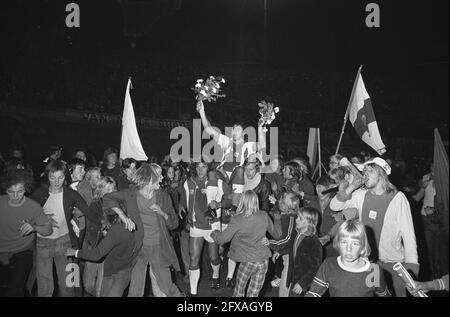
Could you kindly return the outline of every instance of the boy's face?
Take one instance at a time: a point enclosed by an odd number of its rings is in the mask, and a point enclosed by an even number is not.
[[[342,237],[339,241],[339,253],[341,256],[343,261],[347,262],[348,263],[352,263],[357,260],[359,259],[361,252],[361,247],[362,249],[361,243],[359,240],[351,237]]]
[[[174,174],[174,169],[173,167],[169,167],[167,171],[167,176],[169,179],[170,180],[174,180],[175,172]]]
[[[116,153],[112,153],[107,156],[107,162],[111,164],[116,164],[118,160],[118,157]]]
[[[204,163],[201,163],[197,164],[196,170],[198,178],[201,179],[205,177],[206,177],[208,168],[206,164]]]
[[[6,192],[7,192],[9,200],[14,204],[17,204],[21,202],[25,194],[25,188],[24,184],[20,183],[19,183],[8,188]]]
[[[72,174],[73,181],[79,181],[83,180],[85,173],[85,169],[84,165],[76,165],[72,173]]]
[[[244,169],[245,171],[245,173],[248,179],[250,179],[250,180],[254,178],[257,172],[257,164],[255,163],[250,163],[246,165]]]
[[[52,188],[57,190],[61,188],[64,184],[65,178],[64,172],[62,171],[57,171],[49,173],[49,177],[48,175],[50,185]]]

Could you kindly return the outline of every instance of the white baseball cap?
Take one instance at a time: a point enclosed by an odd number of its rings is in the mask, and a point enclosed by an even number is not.
[[[387,175],[390,175],[391,173],[391,168],[389,164],[383,159],[379,157],[376,157],[362,164],[354,164],[358,169],[358,170],[362,171],[366,165],[371,164],[375,164],[381,167],[385,171]]]

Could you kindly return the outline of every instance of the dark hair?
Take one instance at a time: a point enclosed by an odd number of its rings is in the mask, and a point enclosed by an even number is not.
[[[311,170],[311,168],[307,158],[303,157],[297,157],[291,160],[292,161],[296,162],[299,166],[300,170],[302,174],[301,176],[304,177],[309,175]]]
[[[211,171],[210,170],[210,163],[206,162],[203,158],[198,162],[193,162],[190,169],[191,171],[191,175],[195,177],[197,177],[197,172],[196,170],[199,164],[205,164],[207,168],[207,172]]]
[[[132,164],[135,164],[136,169],[138,169],[140,167],[141,163],[133,158],[127,158],[122,161],[121,168],[124,170],[131,167]]]
[[[73,158],[67,163],[67,167],[69,175],[71,175],[77,166],[86,166],[86,162],[78,158]]]
[[[65,176],[67,172],[67,165],[64,161],[60,160],[53,160],[49,162],[46,167],[44,173],[46,175],[47,179],[50,173],[54,173],[60,171],[64,173]]]
[[[295,178],[300,179],[302,178],[302,173],[300,165],[296,162],[294,161],[290,161],[284,164],[285,169],[287,166],[290,170],[290,174]]]
[[[19,184],[23,184],[27,193],[31,192],[33,185],[33,175],[27,170],[11,170],[2,177],[1,184],[1,192],[3,193],[9,188],[12,186]]]
[[[103,160],[105,164],[107,162],[107,158],[109,155],[114,153],[118,155],[118,151],[114,148],[113,147],[109,147],[104,151]]]
[[[75,157],[78,152],[83,152],[86,156],[87,158],[87,154],[88,154],[86,150],[87,149],[81,148],[75,148],[73,152],[72,157]]]
[[[58,152],[62,151],[62,147],[60,146],[50,146],[48,149],[48,155],[50,156]]]

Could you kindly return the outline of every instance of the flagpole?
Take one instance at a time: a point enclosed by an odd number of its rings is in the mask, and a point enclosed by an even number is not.
[[[348,119],[349,111],[354,95],[354,93],[356,89],[357,81],[362,69],[362,65],[360,65],[355,79],[350,97],[346,111],[344,116],[344,120],[338,143],[336,150],[335,155],[338,154],[342,139],[345,129],[346,124]]]

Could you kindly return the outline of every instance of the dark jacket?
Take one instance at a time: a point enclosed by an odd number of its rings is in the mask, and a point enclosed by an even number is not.
[[[173,245],[168,230],[174,230],[178,225],[178,217],[171,205],[171,200],[168,194],[160,190],[155,191],[156,198],[156,202],[169,217],[167,221],[162,217],[158,215],[160,230],[162,235],[160,240],[161,262],[162,266],[166,267],[173,266],[176,270],[180,270],[179,265]],[[143,245],[144,233],[143,224],[137,202],[137,190],[134,188],[108,194],[103,197],[103,211],[114,207],[121,208],[136,225],[135,240],[135,246],[139,251]],[[169,204],[171,208],[166,208],[167,204]]]
[[[268,212],[270,211],[270,202],[269,197],[272,193],[271,189],[271,185],[262,175],[260,183],[252,190],[257,194],[259,200],[259,204],[260,210],[262,210]],[[232,206],[232,200],[229,195],[224,195],[223,199],[222,200],[222,207],[225,208],[231,208]]]
[[[293,233],[297,230],[295,229],[296,225],[296,214],[281,214],[281,226],[282,236],[275,240],[269,240],[270,246],[271,249],[277,252],[281,255],[289,254],[289,242]]]
[[[297,283],[301,286],[304,292],[308,290],[322,262],[322,246],[316,234],[311,236],[305,236],[298,246],[294,259],[294,246],[295,238],[290,241],[291,245],[289,255],[289,265],[286,286],[287,288],[290,284],[294,285]],[[296,230],[293,236],[297,237],[298,234]]]
[[[89,206],[90,211],[91,215],[91,219],[87,221],[86,228],[86,237],[85,237],[91,246],[96,246],[97,242],[99,242],[100,238],[102,223],[103,216],[102,201],[101,200],[97,201],[93,201]],[[95,222],[93,220],[95,216]]]
[[[78,239],[74,231],[70,222],[73,217],[73,211],[74,207],[78,208],[89,220],[95,221],[96,217],[92,215],[90,211],[88,206],[80,194],[70,188],[64,187],[63,190],[63,206],[71,243],[73,248],[80,249],[82,245],[82,241]],[[34,200],[38,203],[43,207],[49,197],[49,188],[44,186],[35,190],[29,197]]]
[[[122,223],[117,223],[112,226],[102,241],[96,248],[89,250],[83,249],[78,251],[78,258],[96,262],[100,261],[102,258],[106,256],[104,263],[104,276],[110,276],[119,272],[132,266],[135,255],[137,253],[134,247],[135,240],[134,239],[134,233],[127,230]]]

